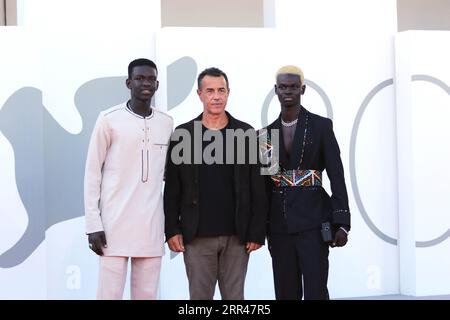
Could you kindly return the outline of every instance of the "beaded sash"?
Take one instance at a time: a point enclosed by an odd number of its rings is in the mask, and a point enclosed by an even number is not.
[[[286,187],[284,186],[293,187],[319,186],[322,186],[322,172],[317,170],[280,170],[275,174],[270,177],[276,187]]]

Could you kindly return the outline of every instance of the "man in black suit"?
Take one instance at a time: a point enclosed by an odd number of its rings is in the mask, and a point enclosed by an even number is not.
[[[213,299],[216,284],[218,281],[222,299],[244,300],[244,284],[250,252],[258,249],[264,244],[268,206],[264,186],[264,179],[255,160],[252,164],[249,156],[252,148],[257,156],[256,134],[251,126],[232,117],[225,109],[230,91],[227,75],[218,68],[208,68],[199,74],[197,92],[203,104],[203,113],[196,118],[176,128],[169,148],[164,195],[165,227],[166,239],[171,250],[183,253],[189,285],[190,299]],[[235,143],[235,133],[247,133],[247,137]],[[244,154],[240,154],[239,150],[244,150]]]
[[[259,133],[269,139],[265,145],[265,153],[280,156],[271,158],[271,166],[276,168],[266,179],[269,195],[271,201],[268,228],[268,243],[272,260],[276,299],[329,299],[327,287],[329,247],[341,247],[347,243],[347,236],[350,229],[350,213],[339,147],[332,128],[332,121],[309,112],[301,104],[301,97],[305,91],[304,75],[300,68],[293,66],[285,66],[277,71],[275,90],[281,105],[281,114],[274,122]],[[325,169],[330,180],[332,193],[331,198],[322,187],[322,173]]]

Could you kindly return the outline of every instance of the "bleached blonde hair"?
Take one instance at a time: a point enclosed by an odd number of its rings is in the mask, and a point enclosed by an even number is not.
[[[304,83],[304,75],[302,70],[298,67],[294,65],[287,65],[282,67],[276,72],[276,76],[275,78],[277,79],[279,75],[286,74],[291,74],[298,75],[300,78],[302,86]]]

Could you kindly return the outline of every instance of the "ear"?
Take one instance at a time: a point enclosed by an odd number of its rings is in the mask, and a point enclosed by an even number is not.
[[[201,90],[199,89],[197,89],[197,93],[200,98],[201,95]]]
[[[126,85],[128,89],[131,89],[130,82],[132,81],[130,79],[126,79]]]
[[[301,90],[301,95],[303,95],[305,93],[306,87],[305,85],[302,85]]]
[[[159,81],[156,81],[155,91],[157,91],[159,87]]]
[[[277,86],[275,83],[274,88],[274,90],[277,95]]]

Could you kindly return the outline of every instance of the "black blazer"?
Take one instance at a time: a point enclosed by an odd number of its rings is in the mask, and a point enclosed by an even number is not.
[[[269,218],[269,233],[275,234],[280,233],[292,233],[320,227],[322,222],[329,221],[336,226],[343,225],[350,227],[350,215],[342,162],[340,156],[340,150],[334,134],[331,120],[309,112],[301,106],[290,157],[286,154],[281,129],[281,115],[271,124],[267,128],[269,136],[272,129],[278,129],[280,138],[279,149],[279,162],[281,167],[287,170],[298,169],[326,170],[330,182],[332,194],[331,198],[322,187],[275,187],[269,176],[266,176],[266,183],[268,194],[271,200]],[[300,164],[304,137],[306,137],[304,145],[303,159]],[[308,120],[305,119],[308,112]],[[305,136],[305,127],[307,130]]]
[[[164,193],[165,230],[166,240],[177,234],[182,234],[184,243],[188,243],[196,237],[199,218],[199,165],[193,164],[194,152],[191,152],[191,164],[174,164],[171,157],[172,150],[179,141],[171,141],[168,152]],[[236,231],[242,243],[253,242],[264,244],[268,209],[268,204],[264,186],[265,182],[264,177],[260,175],[260,164],[249,164],[248,159],[242,164],[234,164],[234,193],[236,202],[235,213]],[[176,128],[173,135],[182,130],[187,130],[191,137],[191,149],[194,150],[194,121],[201,121],[202,115]],[[229,126],[233,129],[254,130],[250,125],[234,118],[228,112]],[[245,147],[247,156],[250,146],[248,140]]]

